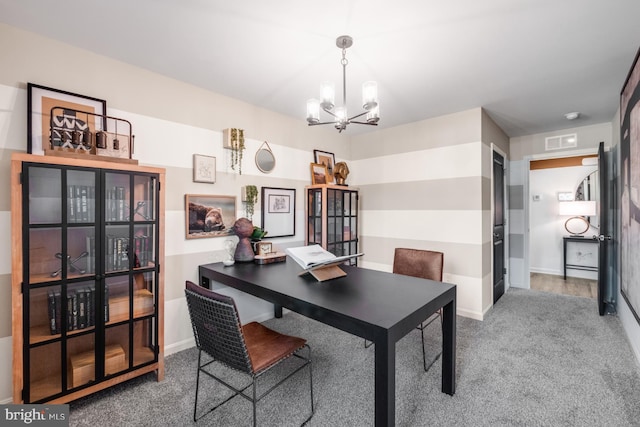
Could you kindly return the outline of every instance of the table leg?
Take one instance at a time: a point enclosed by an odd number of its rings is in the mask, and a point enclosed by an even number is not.
[[[282,318],[283,314],[283,309],[281,305],[274,304],[274,317],[277,318]]]
[[[442,352],[442,392],[453,396],[455,392],[455,375],[456,353],[456,301],[455,299],[443,307],[443,318],[442,331],[443,335]]]
[[[395,426],[395,342],[391,342],[388,335],[381,340],[375,341],[375,426]]]

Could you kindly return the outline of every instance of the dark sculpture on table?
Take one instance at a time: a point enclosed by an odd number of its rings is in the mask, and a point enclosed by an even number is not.
[[[255,254],[249,237],[253,234],[254,227],[251,221],[246,218],[240,218],[233,224],[233,232],[238,236],[239,240],[235,250],[234,258],[236,262],[253,262]]]

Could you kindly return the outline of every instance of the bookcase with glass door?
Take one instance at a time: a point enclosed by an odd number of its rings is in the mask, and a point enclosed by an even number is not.
[[[164,377],[163,344],[163,273],[161,269],[164,255],[164,170],[124,163],[96,160],[82,160],[63,157],[13,154],[11,165],[12,201],[12,295],[14,403],[61,403],[70,401],[154,370],[159,382]]]
[[[345,186],[326,184],[319,184],[305,187],[306,195],[306,245],[317,244],[337,256],[351,255],[358,253],[358,204],[359,198],[358,189]],[[347,262],[355,265],[357,261],[356,257]]]

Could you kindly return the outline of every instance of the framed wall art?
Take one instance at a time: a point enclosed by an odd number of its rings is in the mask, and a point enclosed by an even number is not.
[[[620,250],[621,254],[620,271],[621,282],[620,287],[621,294],[637,320],[640,324],[640,271],[636,254],[640,248],[640,199],[637,194],[640,187],[640,52],[639,49],[621,92],[620,107],[620,133],[621,179],[622,193],[620,198],[621,212],[621,239]]]
[[[216,179],[216,157],[194,154],[193,157],[193,182],[210,183],[215,183]]]
[[[261,187],[261,218],[262,228],[268,232],[266,238],[276,237],[295,236],[295,208],[296,204],[295,197],[296,189],[281,188]]]
[[[327,168],[327,177],[328,183],[334,183],[334,177],[335,157],[333,153],[323,151],[314,149],[314,162],[318,164],[324,164]]]
[[[94,135],[97,131],[107,131],[106,119],[100,116],[106,115],[106,101],[99,99],[34,84],[28,82],[28,112],[27,116],[28,128],[28,142],[27,149],[28,153],[42,155],[44,154],[44,148],[50,148],[51,111],[53,107],[63,107],[57,111],[63,111],[62,117],[54,117],[58,123],[59,132],[71,132],[75,130],[81,131],[88,130]],[[91,114],[77,114],[78,111],[85,112]],[[65,111],[65,107],[74,111]],[[65,135],[57,135],[63,138]]]
[[[321,184],[329,184],[328,177],[328,173],[326,165],[317,163],[311,163],[310,166],[311,177],[311,181],[312,185]]]
[[[197,194],[186,194],[185,199],[186,225],[186,239],[228,236],[233,234],[232,228],[236,220],[236,196],[228,196]]]

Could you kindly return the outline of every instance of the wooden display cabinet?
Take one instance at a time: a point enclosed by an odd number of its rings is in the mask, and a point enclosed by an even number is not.
[[[13,154],[11,164],[12,255],[13,403],[64,403],[155,370],[159,382],[164,376],[164,304],[164,279],[160,267],[164,257],[164,169],[88,159]]]
[[[359,200],[358,189],[345,186],[325,184],[318,184],[305,187],[306,195],[306,234],[305,245],[317,244],[337,256],[351,255],[358,253],[358,204]],[[357,257],[347,261],[353,264],[357,264]]]

